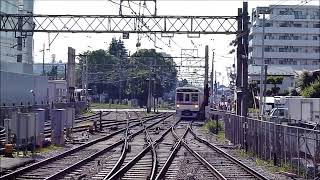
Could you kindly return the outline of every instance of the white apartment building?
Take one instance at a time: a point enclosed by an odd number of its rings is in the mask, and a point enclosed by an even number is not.
[[[2,71],[16,73],[21,73],[32,74],[33,66],[32,68],[33,60],[33,37],[29,32],[27,37],[22,37],[20,33],[10,32],[0,32],[0,70]],[[28,14],[33,12],[33,6],[34,0],[0,0],[0,14]],[[23,38],[16,38],[19,36]]]
[[[263,16],[260,10],[268,10],[264,26],[265,27],[264,44],[264,59],[266,64],[285,66],[290,66],[295,70],[314,70],[320,68],[320,13],[319,6],[315,6],[305,5],[301,6],[291,5],[271,5],[268,7],[258,7],[253,9],[251,18],[252,26],[250,29],[249,44],[249,64],[254,65],[262,65],[262,58]]]

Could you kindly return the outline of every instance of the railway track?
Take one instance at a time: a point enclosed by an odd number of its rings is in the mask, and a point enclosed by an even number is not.
[[[205,140],[198,137],[192,130],[190,124],[183,132],[182,128],[178,128],[172,129],[172,133],[177,142],[171,154],[162,168],[159,172],[156,179],[223,179],[221,180],[230,179],[267,179],[267,178],[243,164],[239,161],[232,157],[215,146],[211,144]]]
[[[157,144],[163,141],[164,139],[170,131],[172,127],[180,121],[173,120],[175,121],[170,120],[172,121],[164,123],[161,125],[156,127],[152,130],[145,127],[148,126],[144,123],[142,123],[142,127],[143,125],[145,130],[143,136],[145,136],[131,142],[131,144],[137,147],[133,152],[133,147],[127,155],[126,159],[130,159],[129,161],[125,161],[119,170],[113,174],[105,177],[104,179],[145,179],[154,179],[157,173],[158,164],[156,148]],[[162,129],[162,133],[159,135],[159,129]]]
[[[169,118],[169,115],[157,116],[144,119],[136,114],[136,118],[132,118],[128,112],[126,120],[120,120],[119,125],[120,129],[112,132],[96,140],[94,140],[61,154],[26,167],[1,177],[0,179],[94,179],[98,180],[115,179],[149,179],[153,180],[168,179],[217,179],[221,180],[230,179],[257,179],[261,180],[268,179],[247,166],[204,139],[193,130],[192,122],[176,120],[175,118]],[[104,126],[112,126],[113,122]]]
[[[140,125],[142,123],[138,122],[137,123],[127,124],[127,128],[124,128],[100,138],[89,142],[53,157],[49,158],[16,171],[10,173],[6,175],[1,177],[1,179],[55,179],[59,178],[75,169],[91,162],[96,158],[104,154],[110,150],[124,143],[124,139],[121,134],[123,132],[129,129]],[[168,115],[167,115],[159,119],[159,117],[155,117],[144,120],[145,123],[149,123],[148,128],[149,128],[169,117]],[[129,135],[133,137],[141,133],[144,129],[140,128],[137,132]]]
[[[212,166],[210,168],[217,173],[219,179],[256,179],[263,180],[267,179],[267,178],[250,168],[220,149],[215,145],[210,143],[204,139],[198,137],[196,133],[189,127],[189,134],[185,137],[185,141],[183,142],[183,146],[187,148],[189,152],[190,152],[199,159],[205,164]]]

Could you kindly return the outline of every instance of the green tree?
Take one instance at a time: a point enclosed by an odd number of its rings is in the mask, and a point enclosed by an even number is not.
[[[269,96],[275,96],[279,94],[280,88],[276,86],[279,84],[282,84],[283,80],[283,77],[279,76],[268,76],[267,79],[267,84],[273,84],[274,87],[271,88],[270,91],[266,91],[266,95]]]
[[[295,89],[293,89],[291,90],[289,95],[292,96],[299,96],[300,95],[298,91]]]
[[[117,40],[116,38],[112,38],[112,40],[110,44],[109,45],[108,50],[109,54],[119,58],[122,59],[127,59],[128,53],[127,54],[127,49],[125,48],[124,43],[121,39]]]
[[[180,80],[182,81],[178,81],[178,86],[181,87],[188,85],[188,81],[185,79]]]
[[[50,72],[47,72],[47,77],[48,75],[49,79],[57,79],[58,75],[58,66],[53,65],[51,68]]]
[[[83,75],[84,74],[83,69],[86,61],[87,61],[88,67],[88,76],[89,88],[94,89],[95,89],[95,93],[99,94],[106,93],[112,98],[116,98],[119,93],[113,90],[116,88],[116,84],[114,82],[117,77],[116,78],[115,68],[114,68],[118,63],[118,59],[115,57],[111,55],[106,51],[101,49],[98,50],[92,51],[87,51],[83,53],[82,52],[82,56],[79,56],[79,65],[77,68],[78,80],[76,81],[80,84],[81,84]]]
[[[297,84],[300,89],[301,90],[302,90],[311,85],[312,82],[313,84],[314,80],[315,80],[310,72],[304,71],[299,77],[297,83]]]
[[[320,79],[317,80],[309,85],[308,87],[304,88],[301,92],[302,96],[310,98],[320,98]]]
[[[129,62],[130,66],[129,71],[129,80],[128,84],[130,84],[130,89],[128,92],[128,96],[133,96],[133,95],[139,99],[140,105],[145,105],[147,101],[148,93],[148,85],[149,76],[151,76],[152,85],[151,88],[152,92],[154,92],[155,97],[162,97],[164,93],[170,92],[176,85],[176,81],[177,71],[175,67],[176,65],[171,57],[164,57],[162,53],[158,53],[153,49],[141,49],[136,52],[130,57]]]

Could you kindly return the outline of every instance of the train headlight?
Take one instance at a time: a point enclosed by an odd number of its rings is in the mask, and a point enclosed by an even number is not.
[[[181,105],[177,104],[176,107],[179,108],[180,106]]]
[[[200,106],[196,105],[193,107],[197,108]]]

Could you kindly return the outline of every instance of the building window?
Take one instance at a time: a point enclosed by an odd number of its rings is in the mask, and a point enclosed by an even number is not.
[[[313,40],[317,40],[317,36],[313,36]]]
[[[273,24],[271,23],[265,23],[265,27],[273,27]]]
[[[308,60],[301,60],[300,63],[300,65],[308,65]]]
[[[314,23],[313,28],[320,28],[320,24],[315,24]]]
[[[293,40],[300,40],[302,38],[299,36],[293,36]]]
[[[302,24],[294,24],[294,27],[302,27]]]
[[[17,62],[22,62],[22,55],[17,55]]]
[[[299,52],[299,48],[292,48],[292,52]]]
[[[283,10],[279,12],[279,15],[287,15],[289,13],[287,11],[283,11]]]
[[[273,50],[271,46],[268,46],[264,48],[264,51],[269,52],[273,52]]]
[[[280,23],[279,26],[280,27],[289,27],[289,23],[285,22],[284,23]]]

